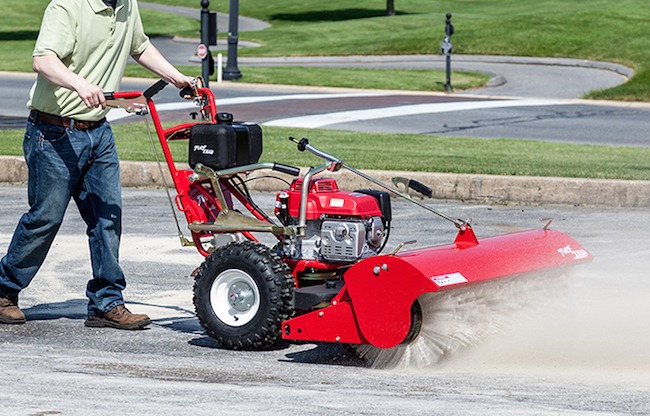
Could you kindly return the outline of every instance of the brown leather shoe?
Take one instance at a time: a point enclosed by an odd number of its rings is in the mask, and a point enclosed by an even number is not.
[[[134,330],[142,329],[149,325],[151,322],[150,318],[145,314],[133,314],[122,304],[117,306],[108,312],[98,315],[89,315],[84,324],[87,327],[110,327],[119,329]]]
[[[4,297],[0,296],[0,323],[7,324],[22,324],[26,322],[26,319],[24,314],[17,305],[18,303],[18,296],[12,296]]]

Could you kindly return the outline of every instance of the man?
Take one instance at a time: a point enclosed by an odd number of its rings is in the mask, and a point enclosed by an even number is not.
[[[132,56],[139,64],[181,89],[193,79],[182,74],[169,63],[150,42],[144,33],[136,0],[52,0],[45,12],[33,55],[33,70],[38,74],[27,105],[31,109],[23,147],[29,172],[28,189],[29,211],[21,217],[5,257],[0,262],[0,323],[19,324],[26,322],[25,316],[18,306],[18,295],[31,281],[41,266],[59,228],[70,199],[74,200],[87,227],[92,267],[92,279],[87,283],[88,315],[84,325],[91,327],[111,327],[121,329],[141,329],[150,324],[149,316],[142,314],[133,314],[125,308],[122,293],[127,283],[118,260],[119,243],[121,232],[121,189],[118,158],[111,128],[105,117],[107,110],[103,92],[118,90],[128,57]]]

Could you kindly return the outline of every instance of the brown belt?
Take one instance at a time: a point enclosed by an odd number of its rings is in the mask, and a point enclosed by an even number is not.
[[[104,118],[97,121],[92,121],[78,120],[64,117],[35,110],[31,110],[29,119],[33,122],[39,122],[47,124],[69,128],[74,128],[80,130],[89,130],[97,127],[107,120]]]

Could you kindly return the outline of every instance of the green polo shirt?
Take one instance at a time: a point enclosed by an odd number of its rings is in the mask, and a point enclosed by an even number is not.
[[[116,91],[119,87],[129,55],[140,55],[150,44],[148,37],[144,33],[138,7],[137,0],[117,0],[115,11],[101,0],[52,0],[45,12],[33,55],[38,56],[53,54],[60,58],[64,65],[90,82],[101,87],[105,91]],[[108,110],[87,108],[76,92],[54,85],[39,75],[31,90],[27,107],[49,113],[82,120],[98,120],[105,116]]]

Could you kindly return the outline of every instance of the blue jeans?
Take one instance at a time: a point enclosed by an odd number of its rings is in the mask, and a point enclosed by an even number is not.
[[[106,312],[123,302],[122,292],[126,285],[124,275],[118,261],[118,256],[121,231],[121,186],[118,157],[110,124],[105,122],[93,129],[84,131],[41,123],[34,123],[30,120],[27,124],[23,148],[29,172],[28,187],[28,198],[30,209],[19,221],[6,255],[0,262],[0,295],[15,295],[29,285],[41,266],[62,222],[70,199],[74,199],[80,213],[87,226],[92,268],[92,279],[87,283],[88,311],[90,315]]]

